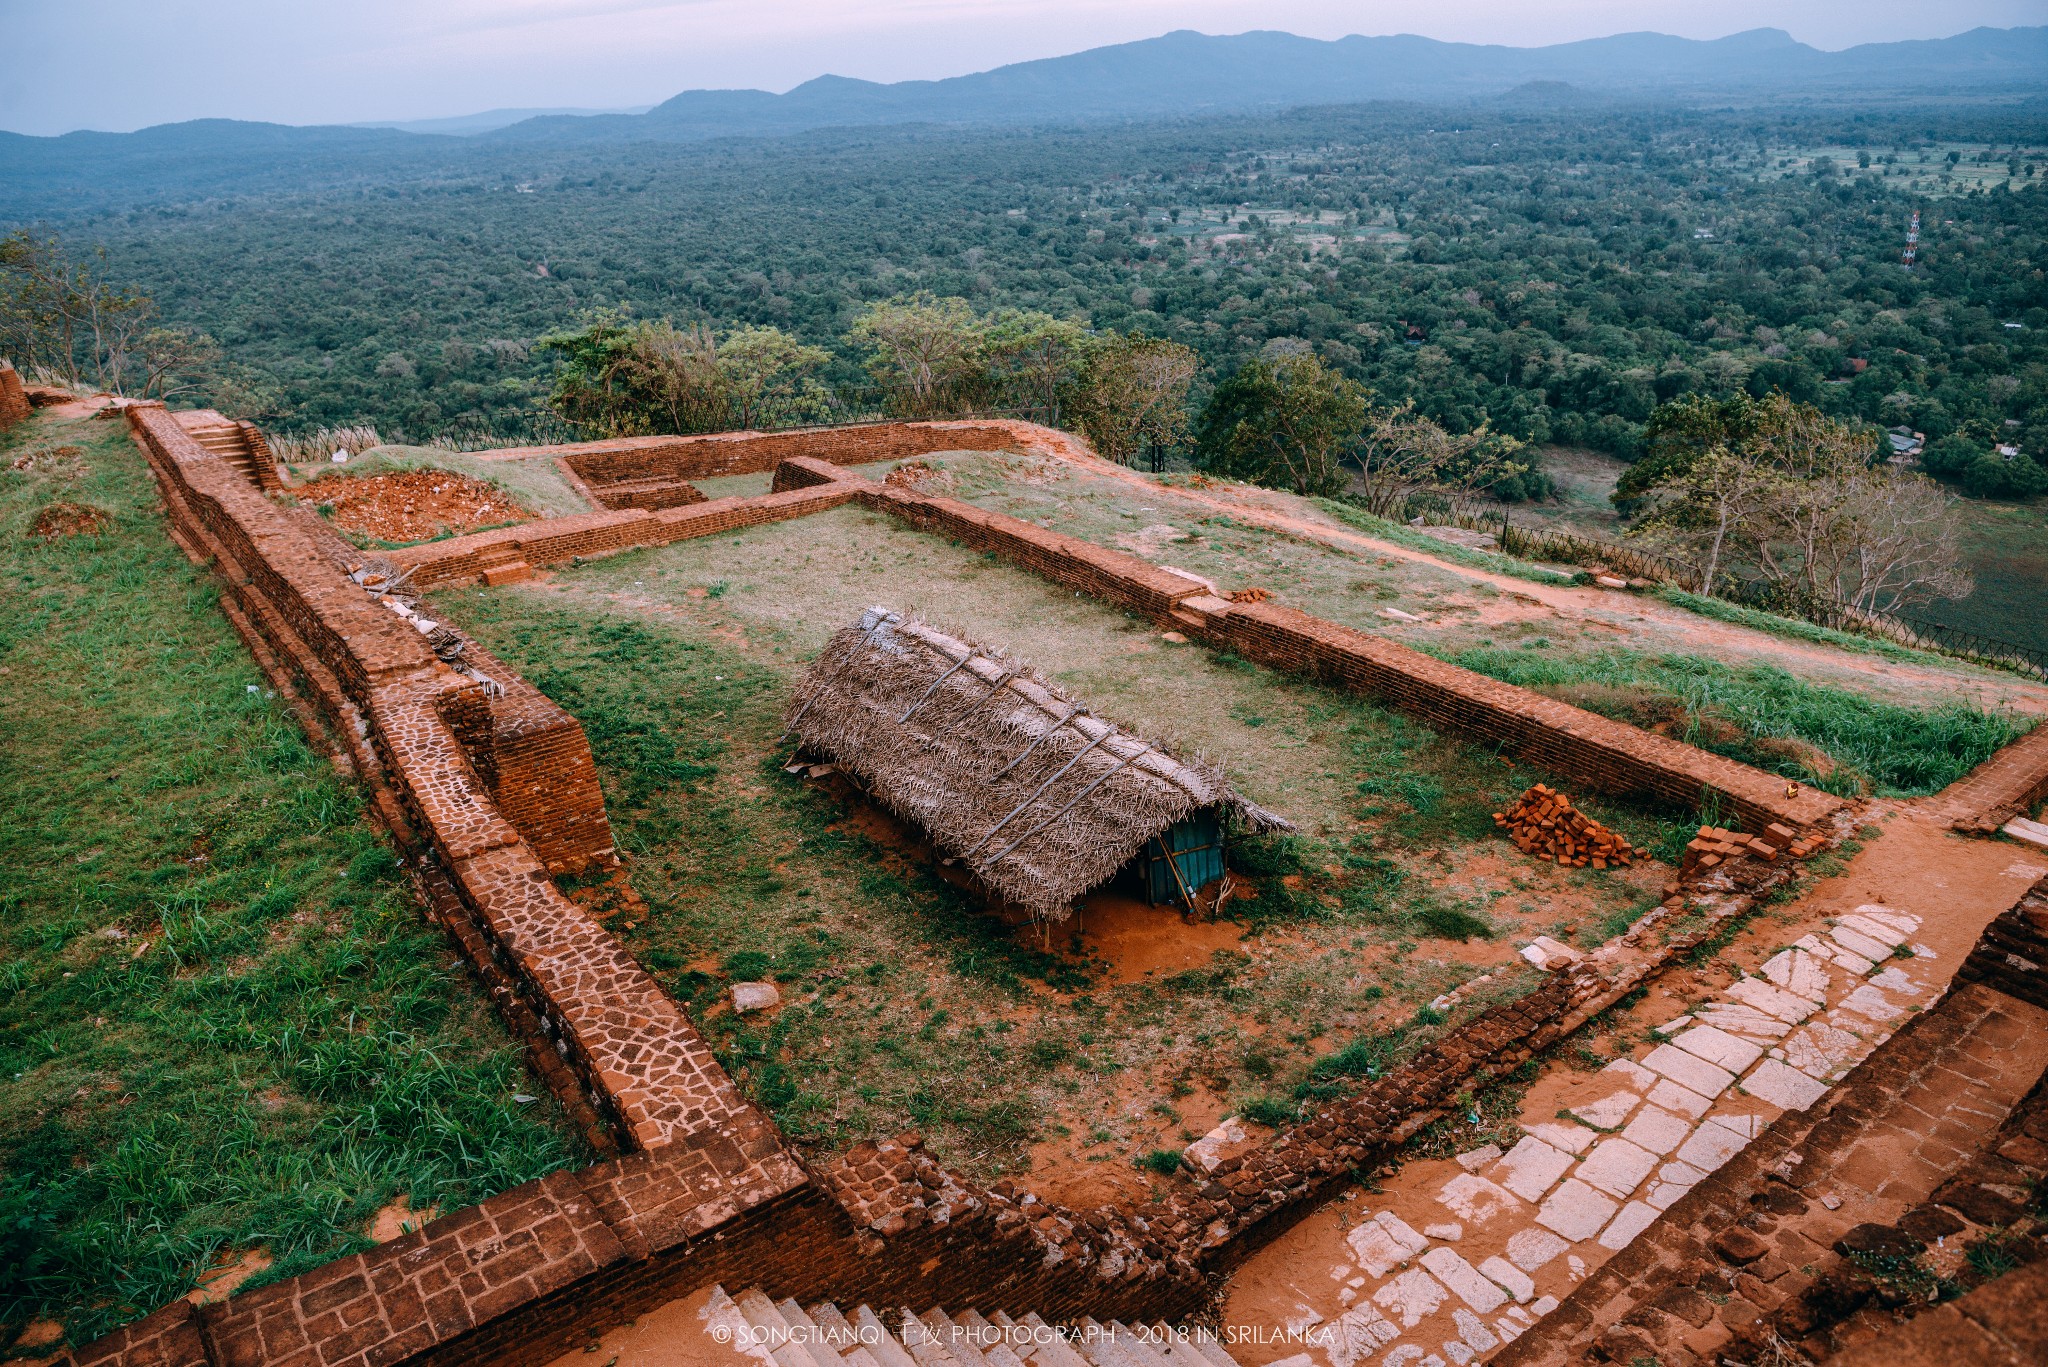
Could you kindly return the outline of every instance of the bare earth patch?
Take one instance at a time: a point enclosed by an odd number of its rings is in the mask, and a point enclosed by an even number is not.
[[[37,515],[30,528],[32,536],[47,542],[68,537],[99,534],[112,526],[112,519],[105,511],[88,505],[60,501],[46,506]]]
[[[462,533],[529,520],[533,516],[499,488],[483,480],[442,470],[417,470],[363,475],[330,475],[299,493],[327,513],[339,528],[388,543],[403,544],[427,540],[446,533]]]

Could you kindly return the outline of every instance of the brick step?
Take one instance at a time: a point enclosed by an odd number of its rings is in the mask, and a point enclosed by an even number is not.
[[[985,1315],[973,1309],[952,1313],[935,1306],[920,1314],[906,1307],[880,1314],[864,1304],[847,1311],[828,1301],[805,1308],[793,1299],[773,1300],[757,1286],[733,1295],[715,1286],[702,1313],[706,1335],[765,1367],[1028,1367],[1239,1367],[1212,1332],[1204,1330],[1176,1330],[1160,1323],[1134,1328],[1120,1321],[1099,1322],[1089,1317],[1060,1330],[1033,1312],[1014,1318],[999,1310]]]

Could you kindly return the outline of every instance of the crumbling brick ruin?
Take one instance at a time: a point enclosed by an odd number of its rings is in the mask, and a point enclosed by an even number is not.
[[[21,378],[11,362],[0,358],[0,431],[29,417],[32,409]]]
[[[550,875],[608,862],[611,836],[589,749],[574,719],[480,649],[466,658],[501,694],[439,660],[418,631],[362,590],[318,526],[265,496],[245,454],[210,448],[159,405],[135,405],[127,415],[160,486],[174,537],[223,581],[223,608],[283,696],[354,766],[427,900],[533,1051],[537,1069],[612,1158],[519,1187],[367,1251],[212,1306],[178,1302],[74,1354],[75,1363],[172,1366],[542,1363],[669,1299],[714,1281],[872,1304],[968,1304],[1059,1319],[1179,1319],[1205,1310],[1220,1275],[1456,1103],[1460,1094],[1565,1037],[1793,877],[1788,860],[1732,860],[1679,888],[1622,938],[1554,970],[1534,992],[1480,1013],[1419,1058],[1203,1173],[1184,1173],[1143,1211],[1057,1209],[1007,1180],[986,1189],[942,1168],[913,1136],[874,1140],[813,1171],[732,1083],[682,1010],[601,926],[557,890]],[[807,515],[856,500],[1253,661],[1366,694],[1441,730],[1501,746],[1576,783],[1685,808],[1711,798],[1757,829],[1776,823],[1814,844],[1838,838],[1854,813],[1844,801],[1267,601],[1229,602],[1199,580],[1026,522],[849,475],[842,466],[955,449],[1018,449],[1062,459],[1095,459],[1069,437],[1026,423],[876,424],[799,433],[656,438],[484,455],[554,457],[607,509],[393,551],[388,558],[417,585],[518,582],[539,566]],[[1664,1267],[1679,1223],[1749,1198],[1734,1172],[1646,1235],[1643,1268]],[[773,470],[770,494],[706,500],[689,479]],[[2011,1010],[1988,985],[1954,997],[1964,1033]],[[1604,1325],[1621,1280],[1600,1274],[1571,1325]],[[1701,924],[1667,941],[1651,930],[1689,910]],[[1998,953],[2024,953],[2036,928],[2001,931]],[[1987,962],[1978,977],[2008,991],[2015,969]],[[1939,1024],[1908,1032],[1946,1049]]]

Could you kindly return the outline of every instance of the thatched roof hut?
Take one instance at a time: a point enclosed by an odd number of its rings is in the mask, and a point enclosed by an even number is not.
[[[1288,830],[1289,823],[1238,795],[1215,766],[1179,756],[1100,717],[1022,664],[991,649],[874,607],[854,626],[836,632],[798,686],[787,724],[805,750],[835,763],[893,813],[914,824],[997,894],[1040,917],[1064,919],[1076,898],[1109,880],[1153,845],[1166,865],[1165,851],[1189,846],[1166,837],[1171,829],[1204,819],[1208,829]],[[1186,860],[1168,870],[1184,880]],[[1221,843],[1217,843],[1213,867],[1221,873]]]

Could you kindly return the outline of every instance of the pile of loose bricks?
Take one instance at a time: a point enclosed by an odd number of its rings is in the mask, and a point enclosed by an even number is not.
[[[1142,1213],[1058,1210],[1007,1184],[983,1190],[943,1170],[912,1140],[863,1145],[815,1176],[793,1157],[770,1121],[743,1100],[680,1010],[608,935],[555,889],[537,846],[585,849],[602,811],[579,730],[572,739],[525,682],[489,661],[508,693],[494,708],[481,686],[446,669],[399,618],[376,608],[311,534],[153,405],[128,415],[163,487],[174,534],[196,557],[213,560],[229,590],[223,604],[266,670],[348,750],[445,919],[511,1013],[527,1012],[563,1062],[543,1074],[574,1079],[625,1155],[513,1190],[376,1249],[208,1308],[179,1302],[78,1354],[85,1363],[541,1362],[599,1330],[713,1279],[877,1303],[956,1303],[1046,1314],[1150,1320],[1192,1312],[1223,1272],[1364,1163],[1403,1141],[1478,1077],[1567,1035],[1690,942],[1623,964],[1575,963],[1454,1030],[1422,1058],[1315,1113]],[[588,464],[584,478],[663,477],[683,458],[694,475],[775,468],[772,494],[556,519],[392,554],[420,582],[442,584],[579,556],[721,531],[859,501],[1255,659],[1366,692],[1443,727],[1507,745],[1588,783],[1690,802],[1706,783],[1735,809],[1810,825],[1843,805],[1811,793],[1788,805],[1779,780],[1267,602],[1229,603],[1199,581],[1011,517],[846,476],[838,466],[964,447],[1072,452],[1063,434],[1007,423],[892,425],[814,433],[645,441]]]
[[[1628,866],[1637,853],[1625,837],[1578,811],[1564,794],[1537,783],[1505,811],[1493,814],[1493,820],[1518,848],[1539,858],[1563,865],[1599,869]]]
[[[1801,835],[1782,822],[1771,822],[1761,835],[1751,835],[1718,826],[1703,826],[1684,849],[1679,869],[1679,880],[1692,880],[1729,861],[1743,859],[1759,860],[1768,864],[1785,855],[1795,860],[1807,858],[1825,845],[1826,841],[1816,834]]]

